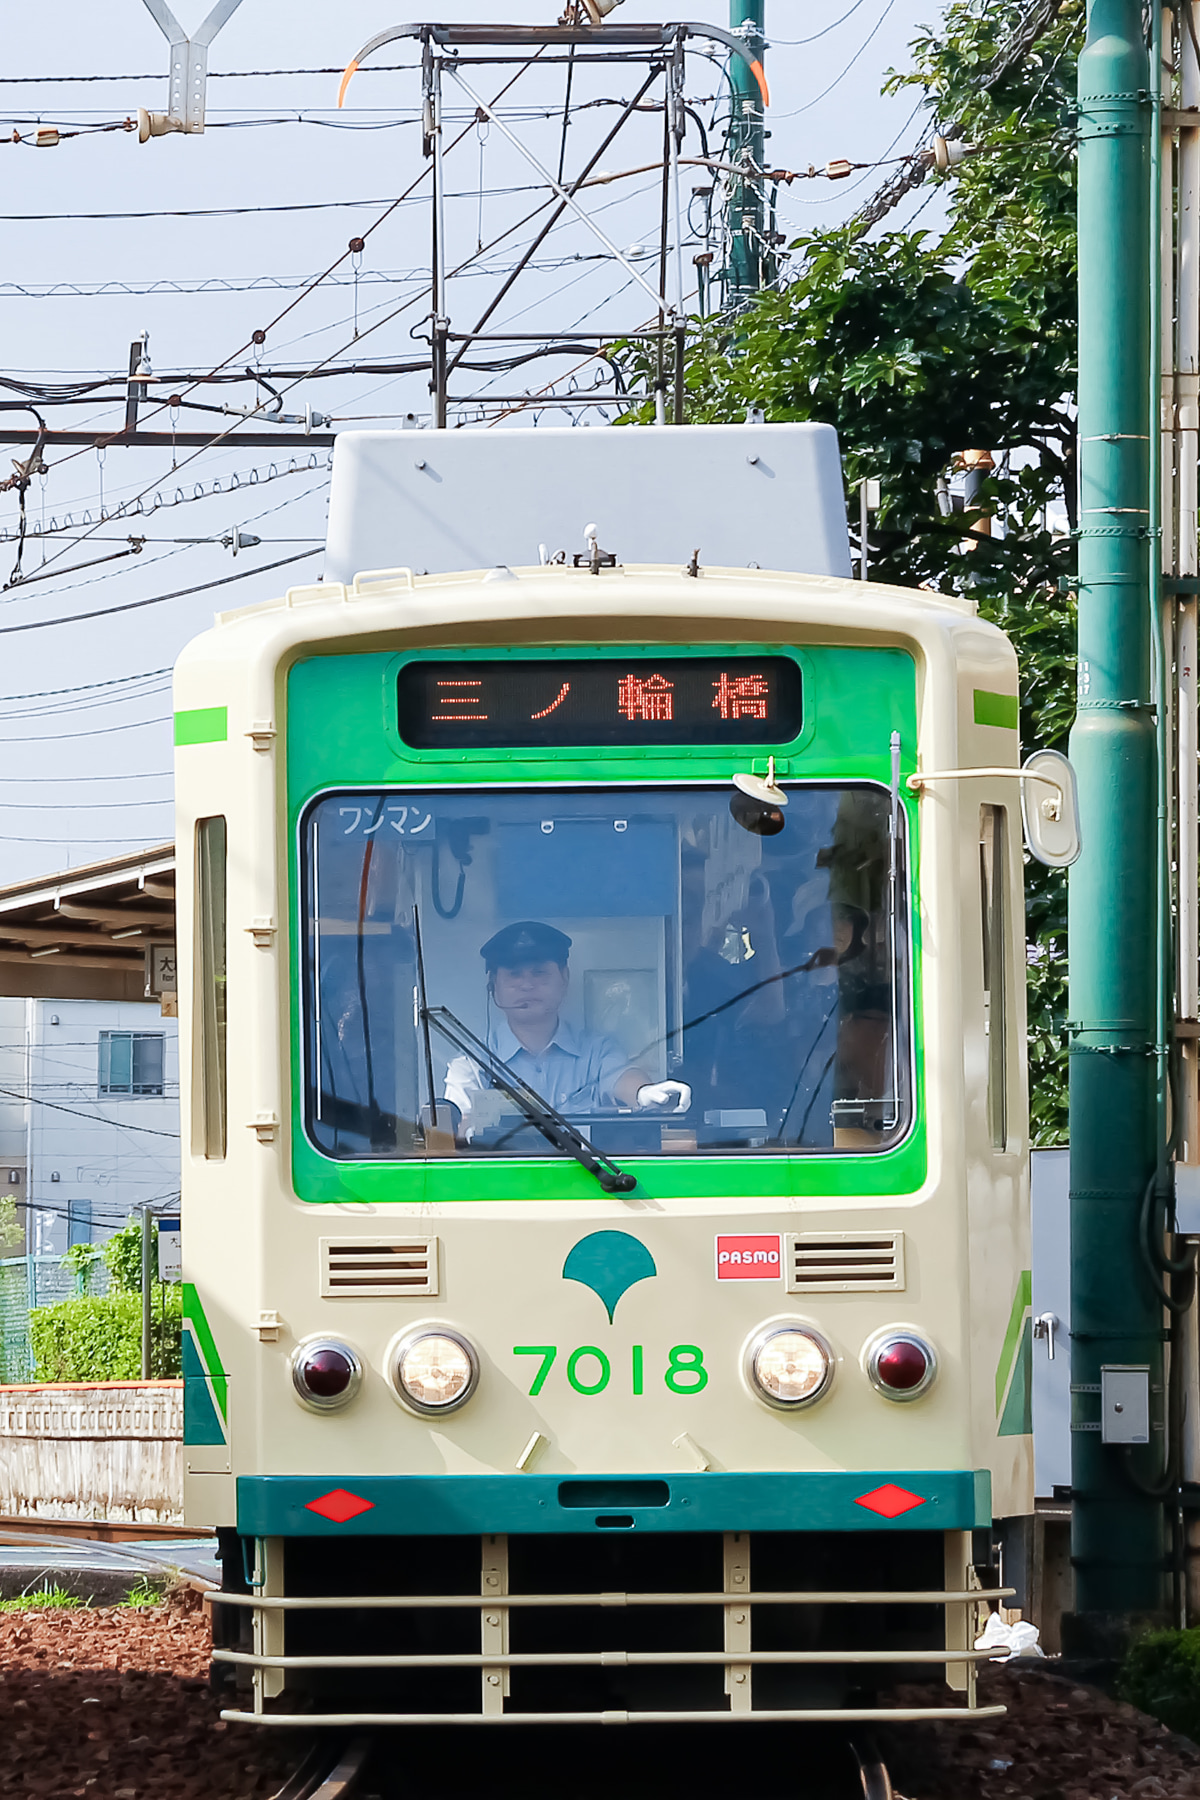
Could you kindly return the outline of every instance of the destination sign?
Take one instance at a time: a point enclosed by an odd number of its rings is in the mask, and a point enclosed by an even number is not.
[[[635,656],[563,660],[415,661],[404,666],[398,678],[398,729],[403,742],[415,748],[505,748],[561,746],[785,744],[799,736],[802,723],[801,673],[797,664],[787,657],[664,658],[657,660]]]

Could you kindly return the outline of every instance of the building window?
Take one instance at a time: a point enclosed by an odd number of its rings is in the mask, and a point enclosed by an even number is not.
[[[90,1244],[92,1240],[92,1202],[87,1199],[75,1199],[68,1202],[68,1247],[72,1248],[81,1244]]]
[[[99,1070],[98,1091],[100,1097],[137,1096],[161,1096],[164,1091],[165,1034],[160,1033],[125,1031],[102,1031],[99,1035]]]

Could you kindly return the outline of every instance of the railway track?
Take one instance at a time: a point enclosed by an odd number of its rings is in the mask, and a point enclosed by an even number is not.
[[[0,1544],[19,1545],[28,1541],[31,1535],[43,1531],[54,1534],[59,1540],[78,1540],[112,1544],[127,1542],[175,1541],[213,1538],[216,1534],[205,1528],[186,1528],[182,1524],[171,1525],[84,1520],[37,1519],[26,1516],[0,1515]]]
[[[299,1764],[271,1800],[365,1800],[365,1782],[375,1751],[381,1747],[379,1737],[367,1732],[347,1738],[339,1734],[322,1734],[312,1741]],[[834,1788],[828,1785],[832,1771],[827,1768],[816,1777],[823,1800],[855,1800],[899,1800],[875,1742],[865,1738],[849,1742],[843,1747],[850,1754],[833,1759],[837,1765]],[[429,1764],[446,1769],[439,1756],[433,1756]],[[390,1795],[393,1791],[385,1779],[382,1791]],[[467,1774],[467,1789],[476,1785]],[[405,1792],[413,1791],[406,1777]]]
[[[361,1782],[369,1762],[373,1746],[372,1737],[364,1734],[348,1739],[331,1739],[323,1735],[316,1739],[295,1771],[271,1800],[350,1800],[361,1792]]]
[[[851,1745],[861,1782],[863,1800],[895,1800],[894,1791],[888,1772],[873,1741],[864,1739]]]

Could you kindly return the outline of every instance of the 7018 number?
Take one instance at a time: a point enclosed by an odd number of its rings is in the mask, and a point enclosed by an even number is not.
[[[612,1379],[612,1364],[609,1356],[600,1347],[585,1345],[572,1350],[566,1357],[566,1377],[572,1389],[582,1396],[594,1396],[606,1391]],[[662,1380],[669,1391],[680,1396],[694,1395],[703,1391],[709,1379],[701,1348],[690,1343],[671,1346]],[[559,1355],[558,1345],[513,1346],[513,1355],[541,1358],[529,1391],[533,1398],[540,1394]],[[645,1371],[644,1346],[635,1344],[630,1349],[631,1394],[638,1397],[644,1393]]]

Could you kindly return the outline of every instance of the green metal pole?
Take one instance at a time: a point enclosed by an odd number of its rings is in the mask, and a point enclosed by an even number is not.
[[[1084,850],[1069,879],[1071,1056],[1070,1060],[1072,1487],[1076,1612],[1064,1635],[1073,1650],[1116,1649],[1134,1619],[1162,1618],[1165,1599],[1163,1504],[1142,1489],[1161,1471],[1164,1451],[1163,1309],[1142,1253],[1141,1205],[1156,1164],[1156,745],[1150,686],[1151,515],[1150,510],[1150,240],[1157,204],[1149,183],[1150,71],[1143,37],[1141,0],[1089,0],[1087,41],[1079,61],[1079,415],[1080,469],[1078,711],[1070,745],[1079,780]],[[1101,1369],[1112,1364],[1149,1368],[1152,1426],[1148,1448],[1126,1449],[1104,1442],[1100,1424]]]
[[[761,180],[745,181],[734,179],[729,201],[728,214],[730,245],[728,272],[728,301],[734,307],[752,297],[763,286],[764,252],[764,204]],[[739,57],[730,57],[731,114],[727,140],[727,161],[740,165],[745,157],[758,171],[764,167],[765,139],[763,100],[753,75]],[[755,59],[762,62],[765,48],[765,0],[730,0],[730,29],[742,36]]]

